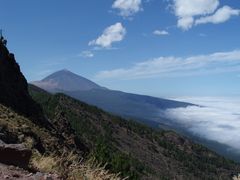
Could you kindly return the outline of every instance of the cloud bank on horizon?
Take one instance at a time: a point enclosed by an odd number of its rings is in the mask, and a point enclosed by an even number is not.
[[[199,98],[189,97],[179,98],[175,99],[176,100],[188,102],[197,104],[202,105],[202,107],[196,106],[189,106],[185,108],[181,108],[169,109],[165,111],[165,115],[169,118],[186,128],[192,133],[198,136],[230,146],[233,150],[240,153],[240,107],[240,99],[232,98],[223,98],[203,97]]]

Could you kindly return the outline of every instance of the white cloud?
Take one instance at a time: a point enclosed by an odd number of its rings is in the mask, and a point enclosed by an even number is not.
[[[156,77],[172,77],[189,76],[205,74],[220,73],[225,72],[240,71],[240,50],[234,50],[236,51],[224,52],[219,52],[211,54],[186,57],[172,57],[174,56],[166,57],[161,57],[142,62],[138,63],[133,66],[129,68],[125,68],[110,70],[103,71],[99,72],[96,76],[98,78],[106,78],[129,79],[136,79]]]
[[[210,23],[217,24],[222,23],[230,19],[232,17],[230,16],[235,16],[240,15],[240,10],[236,9],[232,9],[232,8],[228,6],[224,6],[224,7],[218,9],[215,14],[197,19],[195,22],[196,25],[201,24]]]
[[[113,3],[112,8],[117,9],[120,11],[120,15],[124,17],[128,17],[133,15],[137,13],[142,10],[141,6],[142,2],[141,0],[117,0]]]
[[[203,15],[207,15],[213,13],[217,8],[219,4],[219,1],[217,0],[174,0],[174,6],[173,4],[175,14],[178,18],[178,27],[184,29],[182,30],[187,30],[193,26],[194,22],[194,17],[196,16]]]
[[[202,107],[194,106],[189,106],[185,108],[181,108],[169,109],[165,111],[165,115],[169,118],[173,120],[174,122],[178,123],[186,128],[192,133],[204,138],[228,145],[239,152],[240,152],[240,113],[239,115],[240,109],[240,99],[235,97],[236,98],[213,98],[209,97],[193,98],[189,97],[187,98],[180,98],[175,100],[177,100],[189,102],[202,105]]]
[[[152,33],[155,35],[170,35],[168,34],[170,33],[165,30],[156,30]]]
[[[173,0],[173,6],[174,12],[178,19],[177,26],[183,30],[187,30],[191,28],[195,25],[203,24],[208,23],[212,23],[216,24],[218,23],[222,23],[228,20],[234,15],[239,15],[239,10],[237,9],[232,9],[231,7],[227,6],[217,9],[219,5],[219,0]]]
[[[176,15],[181,18],[186,17],[191,17],[199,15],[205,15],[213,13],[215,11],[219,4],[219,1],[217,0],[174,0],[175,5],[174,3],[175,13]]]
[[[90,45],[94,45],[99,46],[103,48],[111,48],[112,44],[112,43],[122,41],[124,38],[126,34],[126,30],[121,23],[117,23],[115,24],[110,26],[106,28],[101,36],[100,36],[95,40],[90,41],[89,44]]]
[[[94,56],[94,55],[92,51],[82,51],[79,55],[80,57],[89,58],[95,57]]]
[[[185,18],[180,18],[178,21],[177,26],[183,29],[183,30],[187,30],[191,28],[193,25],[194,21],[193,17],[183,17]]]

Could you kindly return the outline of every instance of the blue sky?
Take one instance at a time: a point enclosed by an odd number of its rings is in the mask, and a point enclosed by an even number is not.
[[[60,69],[67,69],[92,80],[108,88],[143,94],[158,96],[238,96],[240,91],[240,10],[240,0],[127,0],[89,0],[85,1],[73,0],[69,1],[63,0],[43,0],[39,1],[25,0],[21,1],[15,0],[1,1],[0,26],[8,40],[8,47],[15,55],[28,81],[38,80]]]

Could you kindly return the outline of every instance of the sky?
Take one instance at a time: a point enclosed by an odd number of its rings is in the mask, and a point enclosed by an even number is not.
[[[240,0],[106,0],[102,1],[96,0],[70,0],[43,0],[39,1],[25,0],[0,0],[0,27],[8,41],[8,47],[14,54],[22,70],[28,81],[39,80],[56,71],[66,69],[92,80],[101,85],[112,89],[161,97],[200,96],[239,96],[240,88]]]

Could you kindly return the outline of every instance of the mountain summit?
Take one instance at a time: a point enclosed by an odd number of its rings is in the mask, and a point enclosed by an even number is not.
[[[165,115],[160,113],[169,108],[185,107],[192,104],[181,102],[148,96],[141,95],[128,93],[104,88],[89,80],[85,78],[71,72],[67,70],[62,70],[52,74],[40,81],[33,82],[32,84],[40,88],[52,93],[63,93],[88,104],[96,106],[104,110],[117,115],[128,118],[132,118],[137,119],[152,126],[159,126],[159,124],[168,124],[169,126],[170,121],[166,121]],[[172,124],[175,126],[175,123]]]
[[[37,81],[30,83],[40,88],[52,93],[64,93],[72,97],[82,101],[91,105],[94,105],[107,111],[125,117],[132,117],[138,119],[145,119],[152,121],[156,121],[156,116],[159,120],[159,110],[164,110],[170,108],[185,107],[191,104],[188,103],[180,102],[148,96],[134,94],[108,89],[101,86],[83,77],[64,69],[65,70],[58,71],[48,76],[41,81]]]
[[[33,82],[31,83],[46,90],[50,92],[63,91],[85,91],[95,89],[104,89],[104,88],[89,80],[83,77],[69,71],[70,70],[63,69],[52,74],[43,79],[44,80],[38,81]]]

